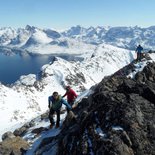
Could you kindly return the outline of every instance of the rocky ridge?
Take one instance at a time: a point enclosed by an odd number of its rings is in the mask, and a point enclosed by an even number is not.
[[[84,98],[77,108],[74,109],[74,114],[72,113],[68,116],[65,122],[62,127],[60,134],[55,137],[50,138],[50,142],[44,139],[36,151],[36,154],[40,154],[52,151],[52,147],[57,149],[56,150],[55,154],[67,155],[70,154],[82,154],[125,155],[155,155],[155,140],[154,142],[155,134],[155,107],[154,103],[155,99],[155,83],[154,85],[155,77],[155,63],[149,63],[143,70],[143,71],[136,74],[135,79],[131,79],[121,75],[115,75],[108,77],[104,78],[94,89],[94,93],[87,98]],[[48,144],[50,147],[48,148]]]
[[[105,77],[99,84],[91,88],[93,91],[93,93],[87,97],[83,99],[73,111],[69,113],[61,127],[60,133],[53,137],[49,137],[45,138],[41,141],[39,146],[34,150],[34,154],[38,155],[45,154],[53,154],[67,155],[71,154],[74,155],[79,154],[116,155],[155,155],[155,93],[155,63],[149,62],[148,63],[141,72],[138,72],[133,79],[126,77],[130,72],[134,70],[135,61],[129,65],[125,67],[121,70],[110,76]],[[13,134],[17,136],[10,136],[10,139],[15,138],[18,136],[24,137],[22,136],[27,132],[29,128],[33,126],[33,121],[30,123],[25,125],[25,129],[21,128]],[[40,128],[30,131],[38,134],[36,135],[46,132],[47,128]],[[0,144],[1,152],[5,149],[4,144],[6,141],[6,134]],[[24,147],[22,146],[18,148],[18,153],[22,154],[19,150],[22,150],[23,154],[25,154],[27,148],[20,149]],[[47,119],[47,114],[42,115],[40,119]],[[12,154],[11,150],[9,153]]]

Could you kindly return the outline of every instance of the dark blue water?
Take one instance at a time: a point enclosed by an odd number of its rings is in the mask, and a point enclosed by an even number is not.
[[[40,70],[41,67],[45,64],[49,63],[52,59],[52,57],[51,56],[43,55],[44,56],[38,55],[29,55],[21,56],[17,54],[15,54],[11,56],[7,56],[3,54],[0,53],[0,82],[4,84],[9,84],[13,83],[17,80],[18,80],[21,75],[34,74],[38,74]]]
[[[40,69],[44,64],[47,64],[56,60],[55,57],[57,56],[69,61],[81,61],[84,59],[79,56],[80,55],[63,54],[59,54],[43,55],[35,55],[29,54],[27,53],[22,55],[16,54],[9,55],[9,56],[2,53],[1,54],[1,49],[0,52],[0,82],[6,85],[7,84],[11,84],[18,80],[22,74],[23,75],[34,74],[39,75]]]

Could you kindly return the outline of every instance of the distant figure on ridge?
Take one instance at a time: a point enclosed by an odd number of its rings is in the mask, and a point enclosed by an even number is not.
[[[57,116],[56,127],[57,128],[61,125],[59,124],[60,122],[60,112],[62,105],[63,104],[67,106],[68,111],[69,111],[73,108],[67,103],[67,101],[62,98],[61,95],[58,94],[58,92],[53,92],[53,93],[52,95],[48,97],[48,106],[50,110],[49,113],[49,119],[51,124],[50,127],[51,128],[53,127],[55,123],[53,117],[53,115],[56,111]]]
[[[142,57],[142,53],[143,47],[139,44],[137,48],[136,49],[137,55],[137,59],[135,60],[140,61],[141,61]]]
[[[73,89],[72,90],[70,86],[66,86],[65,90],[66,88],[66,92],[62,97],[68,96],[67,97],[67,102],[72,106],[73,105],[75,100],[77,97],[77,95]],[[67,109],[67,112],[69,112],[69,109]]]

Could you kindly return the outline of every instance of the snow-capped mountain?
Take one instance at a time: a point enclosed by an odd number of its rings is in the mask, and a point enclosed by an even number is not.
[[[65,36],[82,40],[87,43],[97,44],[104,43],[102,42],[109,44],[119,47],[131,49],[133,50],[138,45],[136,44],[141,44],[147,49],[155,48],[154,39],[155,34],[155,30],[154,26],[153,26],[146,28],[142,28],[137,26],[133,27],[96,27],[83,28],[79,26],[75,26],[77,27],[72,27],[68,30],[67,30],[62,34]]]
[[[0,50],[3,52],[8,53],[13,52],[18,53],[18,52],[22,53],[26,51],[26,52],[38,54],[63,54],[61,53],[70,54],[80,54],[86,52],[92,51],[96,48],[94,45],[73,39],[73,38],[66,37],[64,36],[60,33],[54,30],[48,29],[40,29],[36,27],[31,26],[33,27],[27,25],[25,29],[20,28],[16,30],[11,28],[1,28],[0,31]]]
[[[154,39],[155,31],[154,26],[146,28],[142,28],[137,26],[133,27],[95,27],[97,28],[92,27],[85,29],[79,26],[75,26],[77,27],[72,27],[68,30],[64,32],[63,31],[63,35],[81,40],[88,43],[99,44],[104,42],[105,43],[113,45],[119,47],[131,49],[136,49],[134,48],[138,45],[136,44],[142,44],[145,48],[146,49],[154,48],[155,47],[154,43]]]
[[[42,67],[39,80],[37,80],[36,75],[31,74],[26,76],[21,76],[19,80],[16,83],[9,87],[0,84],[0,112],[1,116],[7,115],[7,117],[2,117],[0,124],[0,132],[1,134],[8,130],[12,127],[12,131],[17,125],[21,125],[20,123],[24,122],[31,119],[36,116],[44,112],[48,109],[47,104],[47,100],[48,96],[52,94],[53,91],[58,91],[62,96],[65,92],[63,86],[69,84],[79,95],[83,91],[88,89],[92,86],[101,81],[104,76],[109,75],[131,62],[134,58],[134,52],[109,45],[102,44],[93,51],[85,52],[83,55],[81,52],[81,57],[83,57],[83,61],[79,62],[70,62],[60,58],[56,57],[52,63],[47,64]]]
[[[26,50],[31,53],[50,54],[58,51],[60,53],[66,53],[70,50],[72,51],[78,47],[83,46],[91,49],[100,44],[104,43],[123,48],[127,49],[134,50],[138,44],[141,44],[145,50],[155,50],[155,27],[153,26],[146,28],[142,28],[137,26],[133,27],[100,27],[102,26],[85,28],[78,25],[71,28],[62,32],[50,29],[42,29],[32,26],[28,25],[24,28],[13,29],[9,27],[0,29],[0,46],[4,48],[5,47],[12,49],[16,48],[19,50]]]

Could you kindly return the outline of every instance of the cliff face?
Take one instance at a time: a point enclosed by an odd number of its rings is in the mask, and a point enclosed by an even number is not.
[[[51,139],[50,140],[51,147],[49,148],[56,147],[56,153],[62,155],[66,155],[87,154],[110,155],[155,155],[155,87],[155,63],[150,63],[144,68],[142,72],[137,73],[134,80],[133,79],[129,79],[124,76],[118,75],[113,75],[113,76],[104,78],[94,89],[94,93],[87,98],[83,99],[77,108],[74,109],[74,116],[71,112],[67,117],[67,118],[62,127],[62,129],[59,135]],[[43,142],[35,153],[37,154],[41,154],[43,150],[49,151],[49,149],[43,149]]]

